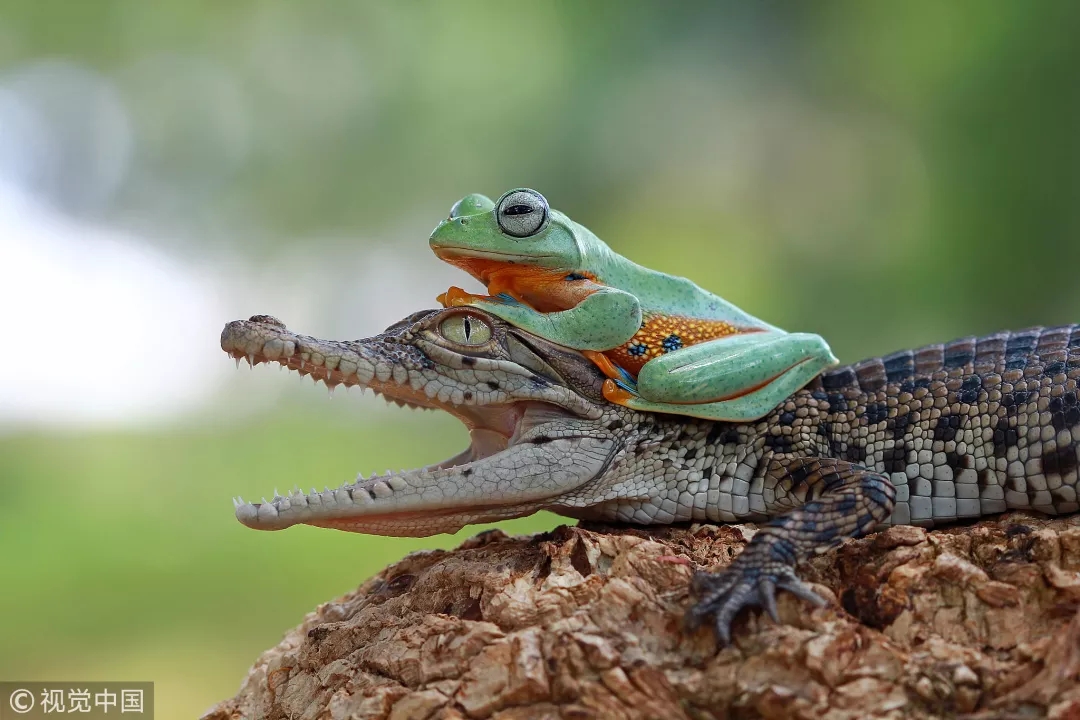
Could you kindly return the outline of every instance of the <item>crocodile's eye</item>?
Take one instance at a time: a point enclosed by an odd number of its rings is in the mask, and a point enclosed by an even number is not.
[[[548,215],[548,204],[545,198],[536,191],[528,189],[520,189],[510,191],[501,197],[496,206],[496,215],[499,227],[504,233],[513,237],[522,238],[531,236],[537,233],[544,225]]]
[[[439,327],[440,333],[448,340],[460,345],[480,345],[486,343],[491,337],[491,326],[474,316],[466,314],[456,314],[444,320]]]

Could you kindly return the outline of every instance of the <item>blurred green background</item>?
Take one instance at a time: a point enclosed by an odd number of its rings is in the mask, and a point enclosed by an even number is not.
[[[157,682],[158,718],[189,718],[235,692],[249,664],[317,604],[346,591],[411,549],[454,545],[464,536],[395,541],[308,528],[258,534],[235,522],[229,497],[267,495],[276,487],[336,485],[359,472],[417,466],[455,454],[468,440],[454,420],[321,389],[264,368],[236,373],[216,343],[224,322],[257,313],[272,313],[300,332],[338,338],[365,336],[432,302],[451,282],[473,287],[427,252],[426,235],[459,196],[529,185],[633,260],[691,278],[780,327],[822,333],[844,361],[967,334],[1080,319],[1080,3],[1049,1],[734,3],[213,2],[190,0],[10,0],[0,5],[0,314],[6,334],[0,379],[0,679],[148,679]],[[553,527],[558,518],[541,516],[504,524],[518,533]]]

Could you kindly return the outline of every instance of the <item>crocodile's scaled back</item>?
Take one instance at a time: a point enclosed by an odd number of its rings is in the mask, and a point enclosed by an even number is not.
[[[787,589],[815,603],[822,600],[794,574],[796,560],[887,523],[942,524],[1016,508],[1058,514],[1077,512],[1077,476],[1080,463],[1080,326],[1041,328],[962,340],[895,354],[824,373],[759,421],[742,425],[636,411],[602,401],[603,374],[582,355],[529,334],[475,308],[420,312],[373,338],[352,342],[323,341],[293,334],[270,317],[230,323],[221,336],[223,350],[256,363],[271,360],[329,381],[369,387],[407,403],[443,408],[461,418],[472,430],[473,444],[464,453],[437,466],[349,483],[334,491],[295,493],[254,505],[238,501],[237,517],[252,527],[272,529],[303,523],[381,534],[426,535],[545,509],[571,517],[648,524],[696,521],[764,523],[748,548],[723,571],[699,574],[695,584],[700,600],[690,613],[691,620],[712,619],[722,641],[728,641],[731,621],[740,608],[757,604],[775,616],[775,588]]]

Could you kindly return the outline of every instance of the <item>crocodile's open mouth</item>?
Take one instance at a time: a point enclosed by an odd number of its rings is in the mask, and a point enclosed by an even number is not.
[[[294,334],[270,316],[255,316],[249,320],[229,323],[221,335],[221,347],[240,364],[276,363],[324,383],[331,392],[340,386],[370,390],[401,406],[444,410],[461,420],[469,430],[471,442],[463,452],[442,462],[416,469],[357,477],[335,489],[303,491],[297,486],[291,493],[252,503],[235,497],[236,517],[246,526],[258,529],[280,529],[299,523],[381,534],[418,534],[417,524],[436,532],[446,531],[438,521],[439,515],[454,515],[456,527],[465,506],[470,523],[493,517],[518,515],[494,495],[478,496],[461,487],[461,497],[447,496],[446,487],[467,484],[474,472],[517,445],[535,443],[544,426],[556,420],[587,415],[592,404],[555,382],[528,397],[514,396],[494,382],[485,383],[483,391],[454,386],[452,379],[442,378],[443,384],[434,392],[424,381],[439,382],[439,374],[406,367],[382,350],[386,340],[334,343]],[[504,361],[503,373],[518,366]],[[514,494],[514,504],[528,499]]]

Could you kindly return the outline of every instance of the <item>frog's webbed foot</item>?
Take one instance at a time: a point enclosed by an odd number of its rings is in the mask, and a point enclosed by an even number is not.
[[[761,418],[829,366],[837,362],[825,341],[818,335],[777,331],[764,331],[730,336],[677,349],[649,360],[638,373],[636,390],[615,380],[605,384],[604,395],[609,401],[641,411],[669,413],[727,422],[750,422]]]
[[[489,296],[472,294],[456,286],[452,286],[444,293],[438,295],[436,299],[444,308],[469,306],[484,302],[499,302],[498,298]]]
[[[581,350],[582,354],[596,365],[612,384],[620,386],[636,396],[636,379],[627,371],[612,360],[604,353],[588,350]]]

